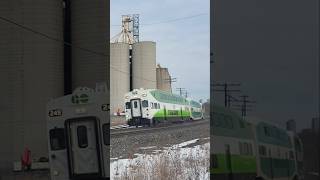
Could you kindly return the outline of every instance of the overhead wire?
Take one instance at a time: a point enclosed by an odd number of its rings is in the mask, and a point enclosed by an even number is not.
[[[33,33],[40,36],[47,38],[47,39],[62,43],[65,45],[85,51],[96,55],[101,56],[108,58],[108,55],[104,53],[98,52],[85,48],[81,47],[71,43],[65,42],[64,40],[52,37],[46,34],[35,30],[31,28],[8,19],[0,16],[0,20],[1,20],[14,25],[20,28]],[[125,73],[130,75],[130,72],[123,71],[111,65],[109,67],[119,72]],[[134,78],[140,79],[153,82],[157,82],[156,81],[137,76],[131,76]]]
[[[37,35],[41,36],[54,41],[62,43],[65,45],[82,50],[83,51],[97,55],[102,56],[107,58],[108,56],[107,54],[99,52],[94,51],[90,49],[85,48],[71,43],[65,42],[64,40],[52,37],[46,34],[35,30],[31,28],[24,25],[22,25],[16,22],[6,18],[0,16],[0,20],[14,25],[20,28],[33,33]],[[201,13],[199,14],[195,14],[195,15],[178,18],[173,19],[169,20],[156,22],[147,24],[140,24],[146,26],[174,22],[192,18],[200,16],[207,15],[207,13]],[[111,65],[109,67],[119,72],[125,73],[130,75],[130,72],[123,71]],[[152,82],[156,82],[156,81],[137,76],[133,76],[131,77],[136,78]],[[122,26],[120,25],[110,25],[113,26]]]
[[[194,18],[199,16],[208,15],[208,13],[198,13],[200,14],[196,14],[189,16],[182,17],[178,18],[172,19],[161,21],[150,23],[143,24],[143,23],[139,25],[145,26],[156,25],[161,24],[174,22],[188,19]],[[110,26],[114,26],[118,27],[122,25],[119,24],[114,24]]]

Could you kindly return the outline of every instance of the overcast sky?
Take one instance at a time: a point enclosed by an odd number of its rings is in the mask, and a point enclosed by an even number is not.
[[[249,114],[249,115],[258,117],[261,119],[275,122],[283,125],[286,120],[292,118],[297,121],[298,129],[306,128],[311,126],[311,118],[319,115],[319,36],[318,1],[300,0],[266,0],[262,1],[250,0],[216,0],[214,5],[215,13],[214,46],[215,50],[214,77],[216,81],[238,82],[242,83],[241,87],[242,93],[250,96],[252,100],[258,101]],[[223,104],[222,94],[215,93],[217,103]]]
[[[121,15],[132,14],[140,14],[140,41],[155,41],[157,50],[157,63],[160,63],[162,67],[167,67],[172,77],[177,78],[177,82],[173,84],[174,93],[178,93],[175,87],[182,87],[186,89],[195,100],[203,99],[205,100],[209,98],[209,73],[210,75],[209,60],[210,31],[209,22],[209,0],[121,0],[111,0],[111,29],[110,33],[112,37],[121,31],[121,27],[116,25],[121,25]],[[143,25],[145,24],[156,23],[186,17],[194,16],[195,15],[200,15],[195,17],[168,23],[162,23],[151,25]]]

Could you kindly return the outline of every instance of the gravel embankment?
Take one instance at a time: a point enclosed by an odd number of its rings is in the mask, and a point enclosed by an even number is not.
[[[205,123],[195,125],[191,124],[187,126],[178,127],[174,128],[162,129],[161,131],[157,130],[153,131],[149,131],[145,133],[132,134],[128,134],[121,136],[111,136],[111,149],[110,147],[111,158],[133,158],[135,153],[146,153],[150,149],[146,148],[140,149],[142,147],[152,147],[152,149],[158,149],[175,144],[177,144],[194,139],[202,139],[196,144],[208,142],[210,140],[208,139],[203,140],[203,138],[208,138],[210,133],[209,120]]]

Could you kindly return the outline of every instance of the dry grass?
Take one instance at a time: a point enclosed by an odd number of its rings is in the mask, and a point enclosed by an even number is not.
[[[205,174],[208,174],[210,160],[209,159],[209,146],[199,146],[196,151],[190,148],[184,149],[171,149],[167,150],[162,153],[158,154],[152,156],[147,154],[140,155],[140,157],[135,159],[129,160],[128,165],[125,170],[121,172],[119,171],[120,167],[116,167],[116,177],[113,177],[113,179],[118,180],[134,180],[139,179],[154,180],[152,179],[161,180],[166,180],[193,179],[191,180],[199,179],[203,179],[210,178]]]

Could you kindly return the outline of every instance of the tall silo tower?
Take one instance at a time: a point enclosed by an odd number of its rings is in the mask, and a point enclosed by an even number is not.
[[[175,78],[171,78],[170,74],[168,70],[168,68],[161,67],[160,64],[158,64],[156,70],[157,87],[157,89],[171,93],[172,93],[172,90],[171,83],[174,82]]]
[[[111,106],[110,111],[113,115],[113,113],[122,112],[124,109],[124,95],[130,91],[130,74],[129,53],[129,48],[130,44],[121,42],[123,43],[117,42],[119,43],[111,43],[110,46],[110,98]]]
[[[156,44],[155,42],[147,41],[142,41],[132,45],[132,79],[133,89],[145,88],[146,89],[156,89]]]
[[[72,49],[72,84],[73,89],[80,86],[84,86],[94,88],[96,83],[105,82],[108,84],[109,66],[109,54],[107,54],[107,50],[109,39],[109,29],[108,24],[109,16],[108,12],[109,6],[109,0],[75,0],[71,2],[71,41],[74,46]],[[81,47],[81,49],[76,47]]]
[[[0,103],[0,140],[1,144],[0,153],[0,176],[12,171],[12,165],[14,161],[20,161],[21,156],[25,148],[31,149],[32,158],[37,159],[41,157],[47,157],[46,118],[46,104],[49,99],[61,96],[63,95],[63,44],[38,34],[26,30],[11,23],[0,20],[0,80],[1,84],[0,93],[2,97]],[[63,5],[61,1],[45,0],[21,0],[17,1],[7,0],[0,0],[0,16],[21,25],[42,33],[56,39],[63,40]]]

